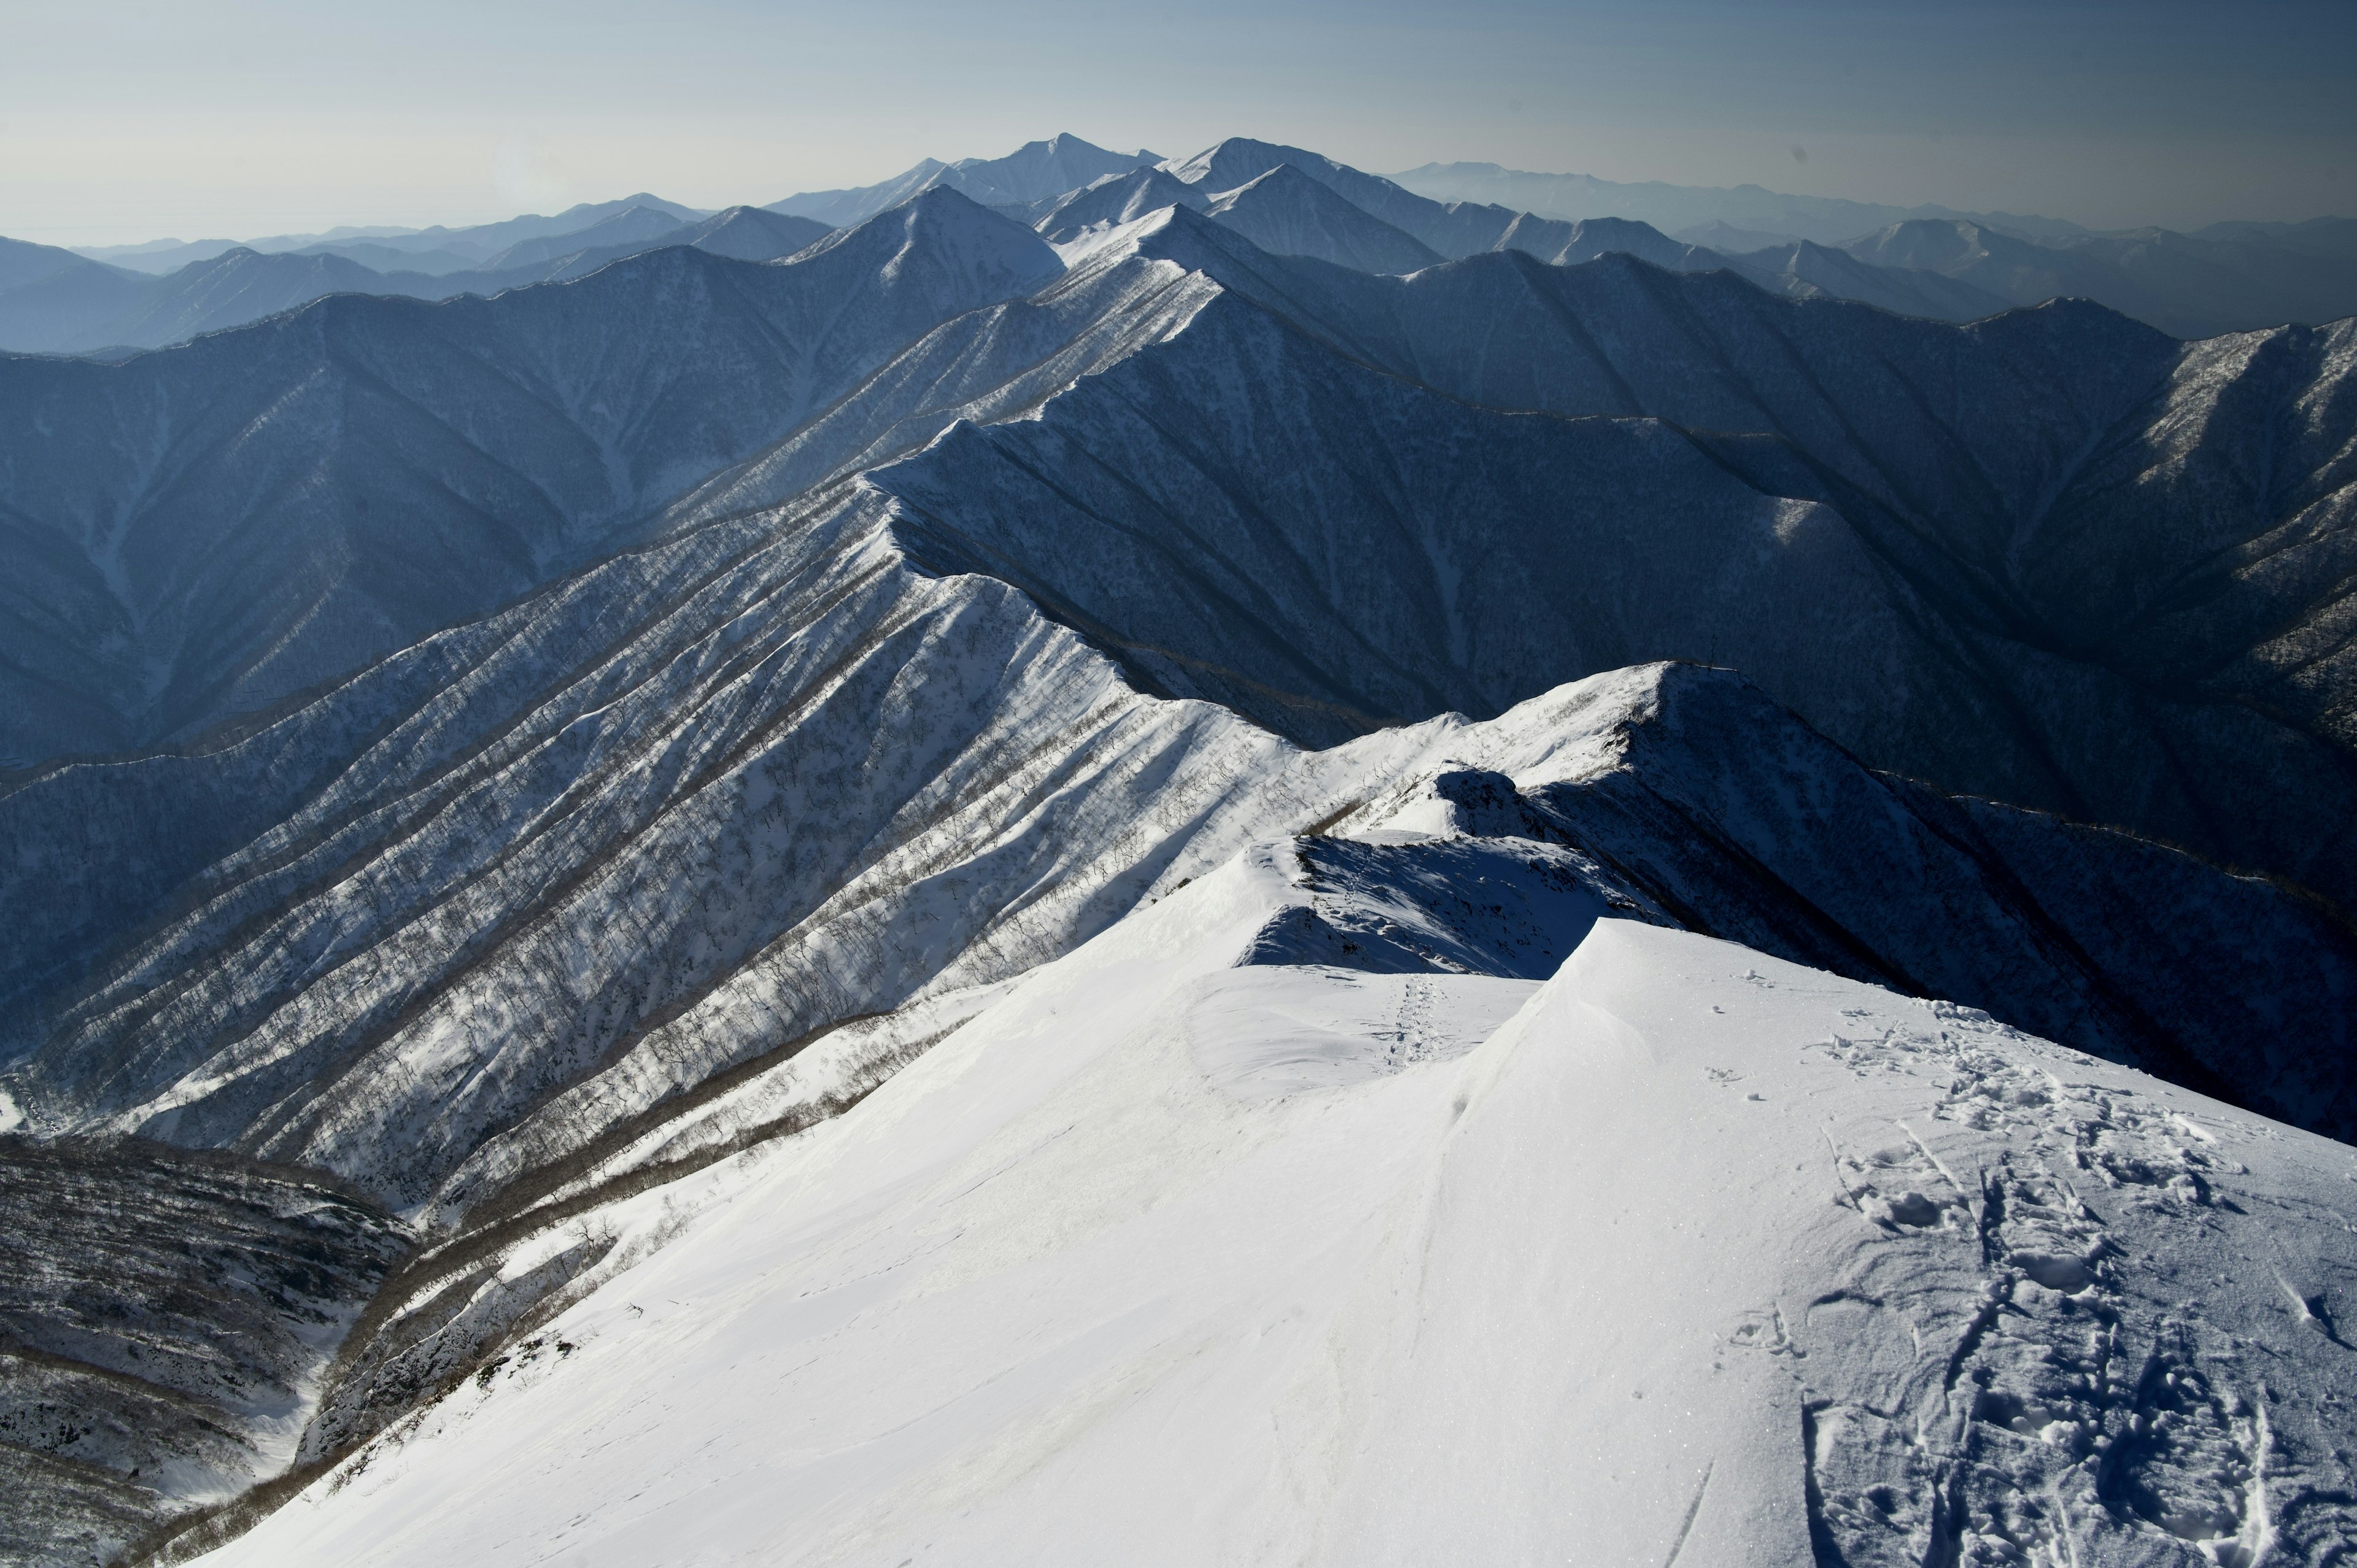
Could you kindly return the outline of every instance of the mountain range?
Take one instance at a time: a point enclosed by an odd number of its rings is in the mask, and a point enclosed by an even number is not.
[[[756,260],[783,257],[829,227],[855,223],[931,188],[948,188],[1049,231],[1049,209],[1071,197],[1082,204],[1051,224],[1073,232],[1127,204],[1135,215],[1178,199],[1203,209],[1215,195],[1245,204],[1232,223],[1269,249],[1394,273],[1501,244],[1559,261],[1584,259],[1604,244],[1687,270],[1727,265],[1773,291],[1857,299],[1901,314],[1962,321],[2066,295],[2093,298],[2183,338],[2205,337],[2291,322],[2316,324],[2357,312],[2357,252],[2339,219],[2299,224],[2219,224],[2192,236],[2156,229],[2098,234],[2059,220],[1778,196],[1749,187],[1727,192],[1517,173],[1482,165],[1430,166],[1385,181],[1297,148],[1231,141],[1218,161],[1178,178],[1186,161],[1111,153],[1067,134],[996,159],[928,160],[877,186],[798,195],[765,208],[706,213],[645,194],[463,230],[341,230],[335,233],[66,251],[0,242],[0,349],[116,357],[252,320],[337,291],[442,298],[576,276],[647,247],[709,243],[698,225],[726,220],[740,231],[727,252]],[[799,227],[759,229],[747,216],[754,211],[799,220]],[[1286,189],[1242,189],[1281,166]],[[1587,243],[1567,241],[1572,224],[1592,232]]]
[[[2357,1118],[2357,792],[2342,585],[2357,529],[2357,338],[2349,321],[2187,340],[2085,298],[1983,309],[2023,243],[1970,219],[1909,217],[1872,236],[1901,266],[1809,240],[1734,259],[1627,220],[1436,199],[1301,149],[1239,140],[1166,161],[1060,139],[856,190],[682,220],[642,201],[483,254],[544,279],[432,300],[343,292],[125,360],[0,357],[0,1184],[42,1222],[0,1228],[0,1454],[14,1562],[224,1548],[224,1562],[523,1560],[576,1530],[587,1562],[775,1550],[795,1559],[1101,1560],[1117,1532],[1174,1560],[1526,1554],[1577,1507],[1603,1560],[2198,1562],[2321,1559],[2353,1528],[2342,1455],[2357,1444],[2340,1312]],[[24,288],[72,270],[6,251]]]
[[[2157,228],[2099,233],[2065,221],[2006,213],[1976,214],[1932,206],[1913,208],[1779,195],[1753,186],[1720,189],[1599,181],[1589,177],[1528,174],[1483,164],[1428,165],[1391,177],[1414,192],[1446,202],[1492,202],[1565,220],[1608,215],[1640,220],[1684,241],[1760,264],[1802,242],[1840,250],[1875,265],[1936,274],[2012,305],[2034,305],[2060,295],[2091,298],[2182,338],[2203,338],[2295,322],[2317,325],[2357,313],[2357,230],[2350,220],[2321,219],[2302,224],[2220,223],[2188,235]]]

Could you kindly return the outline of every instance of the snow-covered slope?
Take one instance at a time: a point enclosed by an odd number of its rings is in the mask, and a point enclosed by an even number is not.
[[[1208,206],[1211,194],[1180,181],[1157,166],[1103,177],[1038,205],[1036,213],[1028,212],[1036,230],[1052,243],[1062,246],[1103,234],[1177,204],[1200,210]]]
[[[2349,1151],[1990,1023],[1690,935],[1587,912],[1577,949],[1550,981],[1247,961],[1262,933],[1321,903],[1383,898],[1444,845],[1370,846],[1363,880],[1330,887],[1281,847],[1243,856],[1023,981],[843,1116],[579,1219],[616,1245],[577,1300],[218,1554],[221,1564],[601,1563],[1536,1562],[2212,1563],[2329,1561],[2347,1535],[2352,1371],[2333,1314],[2353,1283],[2342,1240],[2357,1216]]]
[[[1403,274],[1439,263],[1441,256],[1396,229],[1372,217],[1290,165],[1282,165],[1231,191],[1216,194],[1203,209],[1211,220],[1245,236],[1261,249],[1277,254],[1311,256],[1372,274]]]

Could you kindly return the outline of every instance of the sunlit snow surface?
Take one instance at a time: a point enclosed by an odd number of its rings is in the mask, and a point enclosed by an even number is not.
[[[1250,962],[1311,874],[1296,840],[1250,853],[1022,980],[846,1115],[602,1213],[642,1258],[458,1391],[377,1441],[211,1561],[231,1563],[2258,1563],[2331,1561],[2348,1512],[2352,1353],[2332,1316],[2349,1297],[2357,1166],[2351,1151],[1937,1004],[1922,1004],[1681,931],[1599,918],[1551,981]]]

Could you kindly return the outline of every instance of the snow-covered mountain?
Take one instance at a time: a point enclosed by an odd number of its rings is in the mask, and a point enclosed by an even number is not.
[[[610,531],[830,405],[939,321],[1037,286],[1060,270],[1048,246],[1025,229],[945,191],[931,194],[790,266],[765,266],[677,246],[630,258],[568,285],[436,304],[340,295],[263,324],[114,366],[0,360],[0,439],[21,456],[0,483],[24,564],[1,592],[11,633],[5,751],[11,761],[150,743],[274,702],[507,600],[620,542]]]
[[[1647,223],[1610,215],[1563,221],[1501,206],[1468,202],[1443,204],[1304,149],[1232,138],[1189,159],[1170,159],[1158,171],[1201,192],[1218,192],[1233,182],[1240,190],[1285,169],[1298,177],[1260,201],[1283,193],[1292,229],[1322,231],[1332,224],[1333,201],[1312,204],[1299,187],[1322,185],[1332,196],[1409,236],[1433,254],[1458,259],[1488,252],[1519,251],[1555,265],[1572,265],[1611,252],[1630,253],[1673,271],[1695,272],[1730,267],[1772,293],[1856,298],[1905,314],[1964,320],[2003,307],[2003,301],[1976,290],[1843,257],[1830,263],[1812,257],[1796,268],[1789,257],[1738,258],[1672,239]],[[1283,242],[1290,231],[1263,218],[1260,231],[1231,223],[1269,249],[1361,265],[1349,244],[1310,242],[1306,249]],[[1082,209],[1100,222],[1110,209],[1108,189]],[[1076,215],[1056,214],[1038,226],[1073,227]],[[1142,211],[1143,192],[1125,204],[1133,218]],[[1369,271],[1413,271],[1412,265],[1361,266]],[[1389,257],[1398,246],[1375,246],[1371,253]],[[1190,204],[1212,210],[1207,196]]]
[[[592,1253],[557,1303],[415,1418],[339,1461],[215,1560],[227,1563],[528,1562],[559,1542],[581,1561],[1523,1563],[1559,1552],[1571,1518],[1584,1561],[1758,1563],[2328,1561],[2346,1528],[2347,1358],[2331,1310],[2350,1283],[2345,1249],[2310,1241],[2357,1221],[2347,1147],[2281,1130],[2160,1080],[2051,1047],[1986,1019],[1621,917],[1572,880],[1537,897],[1483,877],[1520,852],[1381,823],[1356,838],[1280,841],[1234,859],[999,993],[971,997],[934,1022],[948,1036],[869,1093],[846,1052],[808,1068],[800,1102],[830,1080],[861,1097],[834,1120],[745,1123],[749,1146],[633,1192],[626,1176],[479,1271],[512,1279]],[[1286,951],[1286,931],[1343,919],[1439,948],[1451,918],[1489,937],[1424,961]],[[1577,942],[1544,983],[1501,933],[1520,924]],[[661,1170],[667,1140],[653,1131],[607,1168]]]
[[[1442,257],[1404,232],[1372,217],[1288,164],[1277,166],[1234,189],[1214,195],[1203,209],[1209,217],[1275,254],[1311,256],[1372,274],[1403,274],[1437,263]]]
[[[931,188],[952,188],[985,206],[1025,207],[1083,187],[1102,177],[1157,163],[1159,156],[1145,151],[1125,155],[1101,148],[1067,133],[1042,141],[1032,142],[1000,159],[963,159],[949,165],[929,158],[890,180],[868,187],[798,194],[770,204],[768,210],[813,219],[838,227],[850,227]]]
[[[1240,142],[1045,187],[1098,152],[1060,142],[946,179],[853,227],[743,209],[529,262],[569,280],[440,303],[346,295],[121,364],[0,359],[9,745],[31,767],[0,782],[0,1184],[43,1215],[0,1241],[0,1471],[28,1500],[1,1550],[44,1563],[174,1542],[242,1562],[730,1558],[1042,1560],[1230,1559],[1515,1561],[1578,1509],[1597,1561],[2323,1561],[2352,1530],[2341,1315],[2357,1110],[2357,848],[2341,614],[2357,357],[2348,324],[2184,343],[2084,301],[1944,322],[1973,296],[1943,276],[1888,309],[1825,295],[1893,283],[1839,252],[1736,266],[1639,223],[1440,204],[1301,150]]]
[[[633,507],[657,505],[677,488],[694,485],[683,514],[788,500],[809,486],[914,449],[958,418],[1003,419],[1060,392],[1057,376],[1125,360],[1168,329],[1168,305],[1192,322],[1197,286],[1178,280],[1197,273],[1256,307],[1251,343],[1210,345],[1244,319],[1224,306],[1195,338],[1139,364],[1136,373],[1174,401],[1171,422],[1113,440],[1157,447],[1172,433],[1201,426],[1185,467],[1239,465],[1240,478],[1220,479],[1213,490],[1238,499],[1275,479],[1258,435],[1222,433],[1226,454],[1201,444],[1221,424],[1174,412],[1189,397],[1241,412],[1259,408],[1298,450],[1286,469],[1294,484],[1364,467],[1321,433],[1352,403],[1349,369],[1308,349],[1314,342],[1390,372],[1403,410],[1383,417],[1447,425],[1472,418],[1534,459],[1533,443],[1575,446],[1600,439],[1551,424],[1466,414],[1455,400],[1560,414],[1655,417],[1692,432],[1760,432],[1770,439],[1668,437],[1707,474],[1742,473],[1749,490],[1821,509],[1807,515],[1840,519],[1837,536],[1851,540],[1846,604],[1888,607],[1828,642],[1794,641],[1785,604],[1824,601],[1824,585],[1794,584],[1789,600],[1705,613],[1660,557],[1631,557],[1629,569],[1653,584],[1636,640],[1599,640],[1593,627],[1575,637],[1533,629],[1501,641],[1499,665],[1451,661],[1430,671],[1390,650],[1372,662],[1295,643],[1286,650],[1285,701],[1240,686],[1178,686],[1230,701],[1305,740],[1331,740],[1369,724],[1450,706],[1491,713],[1560,679],[1650,656],[1728,657],[1752,671],[1772,692],[1872,761],[1958,788],[2150,832],[2233,863],[2294,875],[2345,900],[2352,879],[2333,727],[2341,703],[2330,640],[2305,651],[2330,616],[2329,598],[2309,599],[2302,573],[2324,542],[2290,546],[2322,527],[2324,541],[2338,538],[2330,456],[2341,440],[2332,390],[2347,373],[2345,333],[2283,334],[2182,348],[2099,312],[2056,310],[1958,336],[1956,328],[1903,322],[1829,301],[1774,302],[1726,274],[1679,280],[1608,258],[1588,267],[1538,266],[1504,252],[1422,273],[1414,283],[1389,282],[1317,263],[1277,259],[1181,208],[1126,241],[1143,264],[1108,282],[1125,263],[1116,244],[1099,265],[1062,275],[1022,317],[1028,336],[985,338],[975,360],[970,338],[985,317],[958,318],[958,310],[1020,294],[1056,272],[1047,254],[992,270],[941,296],[890,285],[889,329],[845,360],[834,393],[745,393],[764,372],[748,364],[740,381],[704,370],[663,387],[663,421],[632,425],[634,483],[589,489],[533,532],[529,553],[499,577],[473,564],[454,575],[479,596],[503,583],[512,594],[626,522]],[[2292,410],[2314,435],[2280,450],[2273,491],[2244,512],[2217,511],[2201,499],[2211,474],[2245,473],[2237,452],[2266,425],[2196,414],[2247,387]],[[559,290],[542,304],[532,291],[466,308],[522,335],[573,331],[569,299],[586,315],[641,285],[610,268],[587,296]],[[1484,461],[1477,466],[1505,539],[1562,506],[1547,481]],[[1000,440],[1039,441],[1099,403],[1098,378],[1084,378],[1048,421],[963,434],[933,464],[980,460]],[[448,341],[466,364],[482,352],[472,317],[436,315],[455,308],[346,303],[339,314],[409,331],[416,322],[467,322]],[[1243,403],[1218,390],[1231,351],[1254,363],[1322,367],[1306,380]],[[2177,573],[2218,560],[2221,548],[2252,553],[2197,610],[2169,608]],[[1404,489],[1392,505],[1467,516],[1449,497],[1448,464],[1400,470]],[[101,389],[137,384],[143,365],[185,363],[167,358],[118,368],[27,367],[27,372]],[[1306,511],[1288,500],[1281,516],[1326,518],[1319,531],[1362,527],[1363,501],[1338,489]],[[2152,537],[2157,506],[2183,567],[2140,542],[2141,577],[2110,576],[2106,553]],[[1106,458],[1135,506],[1183,467],[1137,468],[1128,456]],[[989,459],[990,484],[973,487],[960,527],[983,528],[1000,505],[997,458]],[[1011,500],[1020,539],[1040,540],[1040,524],[1086,492],[1067,484],[1044,512]],[[22,613],[30,628],[51,627],[74,582],[61,574],[59,585],[31,596]],[[201,723],[220,687],[190,682],[174,728]],[[960,230],[1023,254],[1015,225],[992,231],[978,213]],[[299,639],[272,649],[287,691],[306,645]],[[1006,471],[1006,495],[1024,495],[1037,457],[1023,456]],[[1162,368],[1193,362],[1207,378],[1181,392]],[[246,515],[234,471],[222,474],[224,515]],[[1034,576],[1023,585],[1080,612],[1084,603]],[[53,633],[28,639],[24,660],[61,655]],[[1088,561],[1029,563],[1027,548],[1009,558],[1024,571],[1060,571]],[[901,242],[883,232],[867,264],[885,268]],[[456,413],[472,432],[534,428]],[[767,401],[780,409],[768,430],[754,429],[745,416]],[[53,533],[70,541],[96,531],[70,513]],[[1599,527],[1619,504],[1609,489],[1574,487],[1598,498]],[[84,519],[121,503],[104,491],[78,504]],[[18,511],[36,518],[55,503],[21,489]],[[816,250],[781,274],[794,277],[817,258],[847,254],[848,246]],[[270,689],[228,664],[231,693]],[[752,466],[704,478],[735,447]],[[148,403],[131,397],[112,418],[145,419]],[[1405,647],[1426,646],[1412,618],[1397,623]],[[1192,596],[1179,596],[1157,613],[1194,613]],[[719,310],[708,330],[737,331],[733,311]],[[274,395],[272,372],[255,371],[255,396]],[[552,479],[543,492],[562,497],[582,483],[577,467],[565,489]],[[1405,440],[1404,430],[1378,437],[1372,425],[1350,442]],[[429,410],[441,396],[425,382],[412,402]],[[526,447],[500,446],[501,465],[525,460]],[[2295,791],[2255,781],[2287,777],[2302,779]],[[139,469],[106,470],[114,483],[135,482]],[[1467,320],[1485,322],[1491,338],[1467,336]],[[102,431],[105,420],[80,415],[77,428]],[[1429,569],[1418,567],[1396,581],[1421,584]],[[206,451],[201,426],[189,432],[194,452]],[[333,672],[322,651],[310,680]],[[232,647],[199,668],[221,671]],[[92,617],[110,613],[91,585]],[[1239,520],[1238,539],[1266,532]],[[413,516],[396,548],[418,538]],[[1151,504],[1194,507],[1171,494]],[[1870,341],[1876,357],[1861,364],[1858,350]],[[208,554],[199,570],[227,569]],[[1962,397],[1956,417],[1937,414]],[[559,444],[544,461],[565,462]],[[1252,616],[1233,618],[1249,637]]]

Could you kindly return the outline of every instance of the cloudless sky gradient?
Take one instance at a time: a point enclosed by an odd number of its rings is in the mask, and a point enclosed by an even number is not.
[[[1117,148],[1186,154],[1232,134],[1297,143],[1383,173],[1434,160],[1480,160],[1532,169],[2042,214],[2107,227],[2357,213],[2357,2],[2008,4],[1587,3],[1173,0],[1149,7],[1049,0],[189,0],[73,6],[0,0],[0,234],[61,244],[265,235],[348,224],[463,224],[640,191],[708,208],[880,179],[924,157],[991,156],[1061,130]]]

